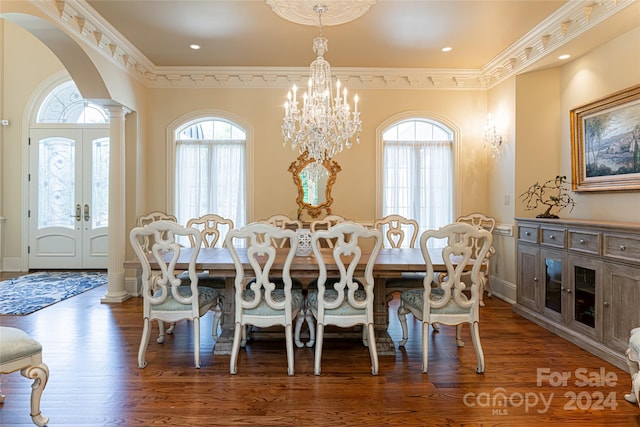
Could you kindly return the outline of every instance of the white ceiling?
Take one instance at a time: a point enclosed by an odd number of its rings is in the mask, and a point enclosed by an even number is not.
[[[329,50],[325,57],[333,67],[411,68],[476,70],[485,67],[532,31],[550,21],[560,9],[577,3],[584,7],[605,7],[608,1],[619,2],[624,0],[577,1],[555,0],[377,0],[363,16],[345,24],[323,27],[323,35],[329,39]],[[318,34],[319,28],[292,23],[278,16],[264,0],[86,0],[94,9],[156,66],[219,66],[294,67],[307,66],[313,58],[312,39]],[[440,49],[445,46],[454,47],[450,53],[443,53]],[[196,51],[189,48],[192,42],[203,47]],[[568,27],[569,33],[577,27],[574,23]],[[616,29],[621,32],[626,29],[617,24]]]

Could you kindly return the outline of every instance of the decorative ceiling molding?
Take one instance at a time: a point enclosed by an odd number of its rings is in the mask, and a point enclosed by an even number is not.
[[[334,75],[349,84],[349,88],[376,89],[380,88],[399,89],[487,89],[524,70],[583,33],[637,1],[633,0],[599,0],[593,3],[578,1],[569,1],[555,13],[480,69],[475,70],[439,69],[357,68],[332,68]],[[86,47],[98,52],[146,86],[154,88],[183,87],[268,88],[288,88],[292,83],[305,80],[308,73],[308,67],[285,68],[269,67],[157,67],[110,24],[101,20],[100,16],[85,0],[64,1],[29,0]],[[316,3],[303,1],[267,0],[268,3]],[[355,0],[352,3],[374,3]]]
[[[294,23],[311,26],[319,26],[318,14],[314,9],[315,6],[327,6],[327,11],[322,13],[322,26],[329,26],[338,25],[350,22],[360,17],[366,13],[372,5],[376,3],[376,0],[266,0],[266,2],[278,16]]]

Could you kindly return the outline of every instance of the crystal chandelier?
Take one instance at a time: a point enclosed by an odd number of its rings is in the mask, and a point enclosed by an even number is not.
[[[345,147],[351,148],[353,137],[359,144],[359,135],[362,129],[362,125],[358,108],[358,96],[354,95],[354,108],[352,113],[347,98],[347,90],[345,86],[341,91],[341,83],[337,79],[334,92],[331,75],[330,64],[322,57],[328,49],[327,39],[322,36],[322,14],[328,10],[327,6],[321,5],[315,5],[314,10],[319,16],[319,36],[313,39],[313,48],[318,57],[310,64],[310,76],[307,90],[302,97],[302,105],[298,102],[297,88],[295,84],[288,93],[285,108],[285,114],[282,125],[283,145],[291,144],[292,149],[298,148],[300,153],[307,152],[310,158],[315,159],[318,163],[331,158]]]

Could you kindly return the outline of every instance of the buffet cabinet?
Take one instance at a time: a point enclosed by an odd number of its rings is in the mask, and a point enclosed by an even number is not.
[[[578,220],[517,218],[517,300],[513,307],[515,312],[622,369],[627,369],[624,353],[627,348],[630,330],[640,326],[640,223],[621,223]]]

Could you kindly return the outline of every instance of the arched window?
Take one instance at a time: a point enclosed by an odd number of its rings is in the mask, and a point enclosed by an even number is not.
[[[382,131],[382,169],[381,208],[382,216],[397,214],[417,220],[420,226],[420,232],[430,229],[436,229],[452,222],[454,218],[454,132],[448,127],[437,121],[421,118],[409,118],[394,123]]]
[[[40,108],[36,116],[36,123],[77,124],[104,124],[109,123],[109,114],[102,107],[83,98],[73,81],[69,80],[53,89],[42,103]]]
[[[214,213],[233,220],[236,227],[245,225],[247,216],[246,150],[247,134],[241,127],[226,119],[218,117],[202,117],[190,121],[178,127],[174,132],[175,146],[174,212],[179,222],[184,224],[190,219],[209,213]]]

